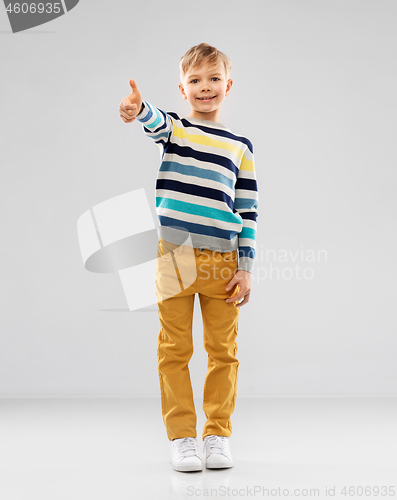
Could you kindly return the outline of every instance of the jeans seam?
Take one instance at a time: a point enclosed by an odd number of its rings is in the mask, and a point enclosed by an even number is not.
[[[236,364],[235,373],[235,377],[233,393],[233,410],[236,404],[237,394],[237,385],[239,366],[239,362],[237,359],[237,354],[238,348],[237,341],[235,341],[234,344],[234,357],[235,357],[237,361]]]
[[[157,351],[158,369],[159,379],[160,383],[161,401],[162,415],[164,416],[165,412],[164,403],[165,393],[164,389],[163,380],[162,374],[159,367],[160,361],[160,349],[161,345],[163,342],[163,332],[161,327],[160,331],[160,335],[158,341]]]

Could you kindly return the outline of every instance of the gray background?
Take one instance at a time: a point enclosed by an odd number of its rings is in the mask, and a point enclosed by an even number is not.
[[[144,99],[163,109],[187,116],[191,110],[178,91],[180,58],[192,46],[206,41],[227,54],[233,62],[233,87],[221,110],[220,121],[253,142],[260,199],[256,258],[250,302],[240,311],[238,396],[243,397],[271,395],[395,395],[397,390],[396,353],[396,135],[396,3],[391,1],[217,1],[209,5],[186,1],[116,1],[82,0],[70,13],[27,32],[12,35],[4,7],[0,9],[1,77],[1,295],[0,396],[159,396],[156,349],[159,321],[155,311],[129,312],[117,274],[93,274],[84,269],[77,240],[77,218],[92,206],[120,194],[144,187],[156,218],[154,189],[159,163],[159,150],[136,123],[125,125],[118,115],[118,103],[130,93],[129,78],[135,78]],[[190,364],[195,396],[201,396],[206,367],[199,302],[197,297],[194,324],[195,353]],[[326,251],[327,261],[311,262],[266,258],[266,250],[296,252],[301,250]],[[271,265],[288,271],[298,264],[312,269],[309,280],[286,272],[283,278],[265,276]]]

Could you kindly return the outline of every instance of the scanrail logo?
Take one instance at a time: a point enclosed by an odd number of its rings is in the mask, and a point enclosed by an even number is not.
[[[51,21],[65,14],[75,7],[78,4],[79,0],[54,0],[43,2],[35,0],[20,1],[10,0],[4,0],[4,3],[13,33],[15,33],[35,27]]]

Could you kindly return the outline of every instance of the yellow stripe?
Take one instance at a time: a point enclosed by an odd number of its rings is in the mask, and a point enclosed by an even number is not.
[[[189,140],[191,143],[200,144],[206,146],[210,146],[226,150],[231,152],[241,161],[244,151],[236,145],[231,144],[205,136],[200,135],[188,134],[183,127],[177,127],[174,123],[173,133],[176,137]]]
[[[240,168],[240,170],[252,171],[253,173],[254,169],[254,162],[246,159],[245,155],[244,155],[241,161]]]

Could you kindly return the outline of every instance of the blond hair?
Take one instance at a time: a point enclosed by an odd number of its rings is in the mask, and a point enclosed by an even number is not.
[[[225,54],[207,43],[201,43],[190,48],[180,60],[180,76],[182,81],[190,67],[199,67],[203,63],[213,64],[214,69],[218,64],[219,62],[223,62],[225,68],[226,78],[228,80],[232,67],[232,62]]]

